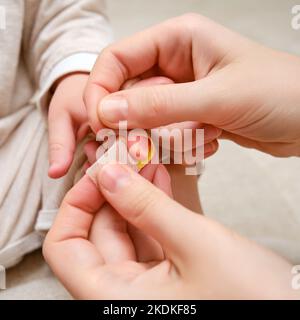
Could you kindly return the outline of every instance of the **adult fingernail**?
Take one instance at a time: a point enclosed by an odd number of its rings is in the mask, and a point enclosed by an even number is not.
[[[100,111],[100,118],[102,118],[107,121],[112,123],[116,123],[123,120],[126,120],[128,116],[128,105],[127,100],[122,97],[114,97],[112,98],[104,98],[100,103],[100,107],[99,105]]]
[[[125,187],[127,187],[130,182],[130,172],[123,165],[117,164],[107,164],[102,167],[98,175],[98,181],[99,185],[108,191],[112,193],[116,192]]]

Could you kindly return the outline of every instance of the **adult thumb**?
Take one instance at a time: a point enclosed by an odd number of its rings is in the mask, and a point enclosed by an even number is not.
[[[191,219],[194,219],[194,214],[176,202],[144,178],[125,165],[117,164],[108,164],[103,166],[98,175],[98,184],[104,197],[116,210],[122,216],[130,223],[159,242],[168,255],[177,255],[186,252],[186,243],[190,243],[187,239],[187,233],[183,230],[190,230]]]
[[[214,75],[194,82],[176,84],[160,85],[130,89],[117,92],[107,96],[101,100],[98,109],[98,113],[100,120],[108,126],[114,128],[118,128],[120,122],[127,121],[128,128],[153,128],[178,122],[189,121],[198,121],[215,125],[223,118],[219,107],[225,103],[224,97],[228,96],[228,92],[225,87],[227,82],[221,82],[219,78]],[[223,94],[227,91],[227,95]]]

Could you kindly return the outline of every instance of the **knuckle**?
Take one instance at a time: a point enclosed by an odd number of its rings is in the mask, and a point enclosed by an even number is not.
[[[201,15],[193,12],[190,12],[185,14],[180,17],[183,21],[186,26],[194,26],[199,24],[199,20],[203,17]]]
[[[192,12],[188,12],[184,14],[174,18],[172,18],[166,21],[164,24],[167,28],[178,32],[182,32],[186,27],[198,25],[200,20],[204,17],[199,14]]]
[[[59,152],[63,151],[67,149],[68,151],[72,151],[67,148],[62,143],[58,142],[53,142],[51,143],[50,141],[49,146],[49,151],[50,155],[52,153]]]
[[[143,95],[142,100],[140,106],[144,106],[148,109],[146,110],[142,110],[143,115],[147,115],[147,118],[151,119],[161,117],[167,104],[167,100],[168,100],[165,95],[161,94],[160,90],[156,87],[151,87],[153,88],[149,88],[149,90],[145,90],[145,94]]]
[[[114,44],[109,44],[111,45],[106,46],[102,51],[100,55],[101,57],[105,56],[104,57],[108,55],[110,55],[113,50]]]
[[[101,52],[98,57],[96,61],[96,65],[97,63],[101,58],[101,60],[110,57],[111,53],[113,49],[113,45],[111,43],[110,45],[106,46]]]
[[[110,45],[109,45],[103,50],[98,58],[98,60],[107,61],[111,62],[118,63],[117,51],[117,47],[116,44],[112,44]],[[106,67],[109,67],[109,65],[108,63]]]
[[[153,192],[150,190],[145,190],[142,192],[140,192],[138,196],[136,196],[135,200],[131,208],[131,215],[132,221],[133,221],[138,224],[144,223],[142,222],[146,220],[147,220],[147,216],[153,209],[154,211],[155,204],[157,203],[157,199],[153,196]]]
[[[197,13],[193,12],[188,12],[186,13],[181,16],[182,18],[183,19],[189,21],[198,21],[201,17],[201,15]]]

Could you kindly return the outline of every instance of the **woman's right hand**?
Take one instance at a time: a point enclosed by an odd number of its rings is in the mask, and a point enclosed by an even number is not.
[[[288,262],[271,252],[240,236],[216,222],[202,215],[196,214],[177,203],[172,198],[171,182],[166,170],[162,165],[145,167],[142,172],[145,179],[126,166],[118,164],[108,164],[99,169],[97,176],[97,186],[85,175],[68,193],[64,199],[54,223],[44,242],[44,253],[46,260],[56,275],[74,297],[82,299],[269,299],[299,299],[299,292],[292,289],[292,267]]]
[[[182,121],[197,121],[223,129],[223,137],[234,141],[243,146],[260,150],[278,156],[300,156],[300,58],[264,47],[237,34],[199,15],[188,14],[167,21],[113,45],[109,47],[100,55],[92,72],[85,91],[84,98],[92,128],[96,131],[101,122],[110,127],[117,128],[119,120],[128,120],[128,127],[150,128]],[[142,79],[152,76],[163,76],[171,78],[175,84],[153,86],[119,91],[126,81],[138,77]]]

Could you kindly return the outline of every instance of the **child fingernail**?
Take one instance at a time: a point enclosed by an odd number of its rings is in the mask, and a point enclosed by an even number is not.
[[[100,103],[100,117],[104,118],[107,121],[112,123],[116,123],[123,120],[126,120],[128,115],[128,105],[127,100],[121,97],[115,97],[111,98],[104,98]]]
[[[49,170],[51,170],[51,171],[57,168],[58,166],[59,165],[55,162],[50,162],[49,166]]]
[[[123,166],[119,164],[107,164],[102,167],[99,174],[98,175],[98,181],[99,185],[111,193],[116,192],[125,187],[129,184],[130,180],[130,172]]]

